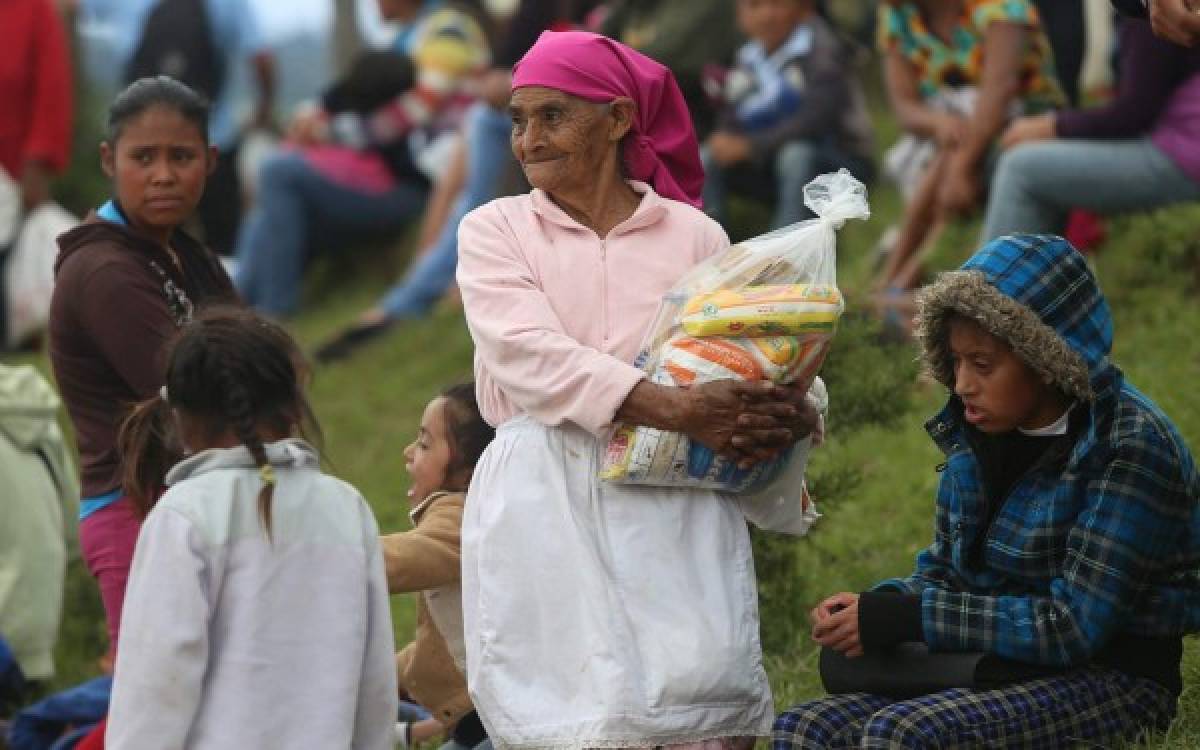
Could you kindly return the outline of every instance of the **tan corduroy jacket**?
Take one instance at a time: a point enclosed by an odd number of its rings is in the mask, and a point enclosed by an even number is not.
[[[396,655],[399,686],[444,724],[453,725],[472,709],[465,678],[461,591],[461,526],[465,496],[461,493],[433,493],[412,510],[413,530],[382,536],[381,542],[390,594],[418,592],[416,638]]]

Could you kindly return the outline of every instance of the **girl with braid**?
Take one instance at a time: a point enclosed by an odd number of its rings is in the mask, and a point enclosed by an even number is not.
[[[240,308],[216,308],[197,315],[169,349],[162,393],[138,408],[122,430],[123,447],[153,445],[174,434],[184,458],[166,474],[167,491],[154,504],[142,525],[130,574],[106,738],[108,749],[157,747],[218,748],[391,748],[398,701],[387,583],[376,522],[368,505],[353,487],[321,471],[317,452],[300,435],[319,431],[303,391],[305,367],[297,346],[283,329]],[[124,486],[140,504],[152,497],[163,457],[153,451],[127,453]]]

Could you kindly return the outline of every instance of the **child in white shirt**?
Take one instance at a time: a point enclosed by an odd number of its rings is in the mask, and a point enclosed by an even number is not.
[[[136,432],[154,429],[154,412],[169,409],[186,458],[166,474],[167,491],[148,514],[139,536],[128,586],[106,740],[108,748],[391,748],[397,698],[392,627],[377,525],[369,507],[353,487],[320,471],[318,453],[296,434],[312,417],[299,380],[301,359],[295,344],[281,328],[246,311],[225,309],[207,312],[185,327],[170,353],[159,406],[140,408],[126,429],[137,445]],[[128,491],[153,485],[153,477],[137,478],[138,467],[153,472],[153,464],[132,456]]]

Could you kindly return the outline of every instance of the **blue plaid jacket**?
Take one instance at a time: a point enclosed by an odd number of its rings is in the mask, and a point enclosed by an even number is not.
[[[1116,633],[1170,637],[1200,630],[1200,477],[1188,448],[1170,421],[1149,399],[1133,388],[1107,359],[1111,343],[1111,317],[1087,265],[1064,240],[1029,242],[1036,238],[1006,238],[987,245],[963,269],[982,271],[993,286],[1033,310],[1080,354],[1088,365],[1095,400],[1075,408],[1087,408],[1086,423],[1064,463],[1033,470],[1015,484],[988,530],[980,469],[968,443],[957,396],[925,428],[946,456],[938,491],[934,542],[917,557],[915,574],[877,586],[920,595],[924,636],[931,650],[978,650],[1029,663],[1060,666],[1084,663]],[[966,565],[973,540],[986,531],[982,570]]]

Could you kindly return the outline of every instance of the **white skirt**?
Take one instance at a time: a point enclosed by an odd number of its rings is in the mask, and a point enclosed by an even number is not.
[[[575,426],[546,427],[524,416],[503,424],[475,470],[466,504],[462,533],[464,621],[470,694],[493,742],[500,748],[592,748],[649,746],[691,742],[717,737],[769,735],[773,717],[772,696],[762,663],[754,569],[748,529],[737,503],[712,491],[615,485],[596,479],[604,442]]]

